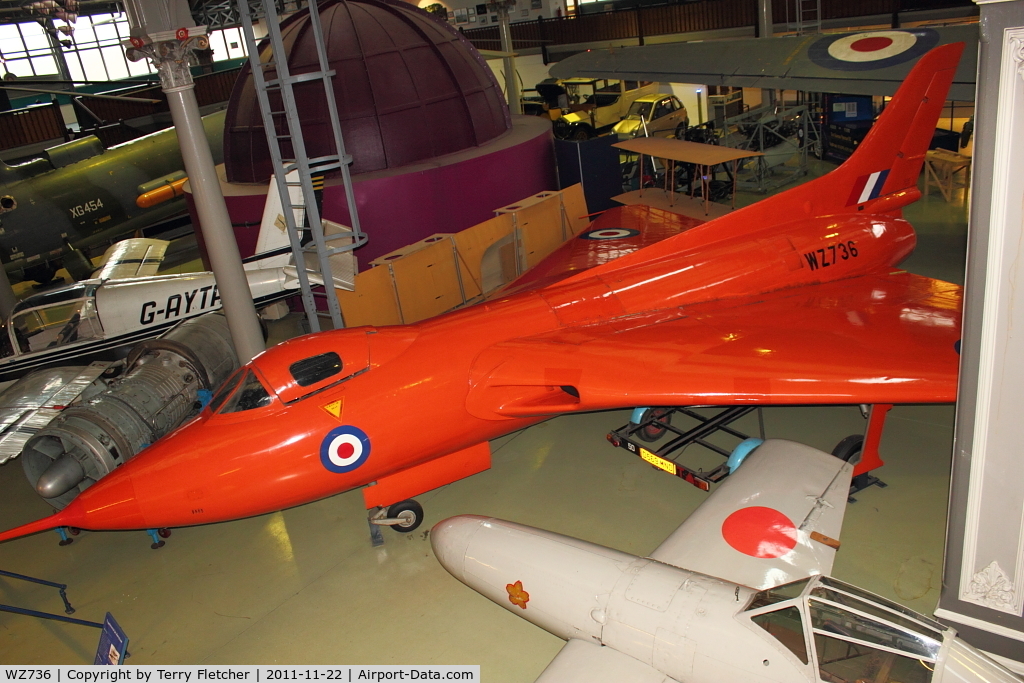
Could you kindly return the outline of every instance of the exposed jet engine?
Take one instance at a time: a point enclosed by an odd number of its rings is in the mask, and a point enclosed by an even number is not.
[[[78,494],[196,413],[200,404],[200,391],[214,389],[239,366],[224,315],[210,314],[185,321],[159,338],[146,341],[133,348],[123,365],[124,373],[112,379],[99,378],[108,385],[105,390],[68,407],[25,443],[21,458],[27,478],[41,496],[55,508],[62,509]],[[118,366],[112,366],[105,375],[116,373]]]

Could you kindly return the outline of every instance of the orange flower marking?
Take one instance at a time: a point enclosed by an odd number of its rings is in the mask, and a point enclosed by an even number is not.
[[[517,581],[513,584],[507,584],[506,589],[509,595],[509,599],[511,603],[518,606],[523,609],[526,609],[527,603],[530,599],[530,594],[523,589],[522,581]]]

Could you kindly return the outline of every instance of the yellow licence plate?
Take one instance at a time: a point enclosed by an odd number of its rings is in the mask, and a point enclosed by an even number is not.
[[[659,456],[642,447],[640,449],[640,456],[646,461],[660,469],[674,475],[676,474],[676,464]]]

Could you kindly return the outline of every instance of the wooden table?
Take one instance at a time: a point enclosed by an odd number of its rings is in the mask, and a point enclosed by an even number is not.
[[[615,147],[640,154],[639,173],[641,195],[643,188],[643,155],[664,159],[668,162],[666,172],[666,191],[670,191],[671,199],[670,204],[674,202],[674,168],[676,161],[695,164],[701,179],[701,188],[705,206],[705,215],[708,214],[710,202],[710,184],[709,175],[712,168],[719,164],[733,162],[733,209],[735,207],[736,173],[738,160],[763,155],[762,153],[732,148],[660,137],[632,138],[614,144]]]
[[[950,203],[954,191],[961,188],[966,189],[970,184],[971,157],[942,149],[927,151],[925,163],[925,183],[924,194],[928,194],[932,183],[936,184],[946,201]],[[962,176],[958,179],[957,174],[962,172]]]

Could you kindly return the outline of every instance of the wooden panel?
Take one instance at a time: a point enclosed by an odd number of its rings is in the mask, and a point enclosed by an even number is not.
[[[511,214],[503,214],[455,234],[454,239],[458,255],[458,262],[467,301],[481,295],[484,279],[481,266],[484,255],[490,247],[510,234],[513,228],[513,220]]]
[[[371,267],[385,266],[412,253],[451,237],[452,233],[436,233],[417,242],[399,248],[381,256],[370,262]]]
[[[400,305],[403,322],[407,324],[435,316],[464,304],[461,293],[453,243],[449,238],[392,261],[391,268]]]
[[[402,322],[389,269],[385,267],[378,267],[359,273],[355,278],[355,291],[336,290],[346,327],[355,327],[363,325],[396,325]]]
[[[577,183],[561,191],[562,197],[562,203],[568,223],[569,231],[573,236],[577,235],[589,225],[592,219],[587,216],[588,209],[581,184]]]
[[[506,214],[510,213],[514,214],[519,212],[524,209],[549,200],[557,194],[557,192],[551,191],[544,191],[526,198],[520,201],[495,210],[496,215]]]
[[[524,259],[523,266],[525,270],[533,267],[561,245],[567,235],[563,230],[561,203],[558,193],[549,193],[548,197],[542,201],[523,208],[515,213]]]

